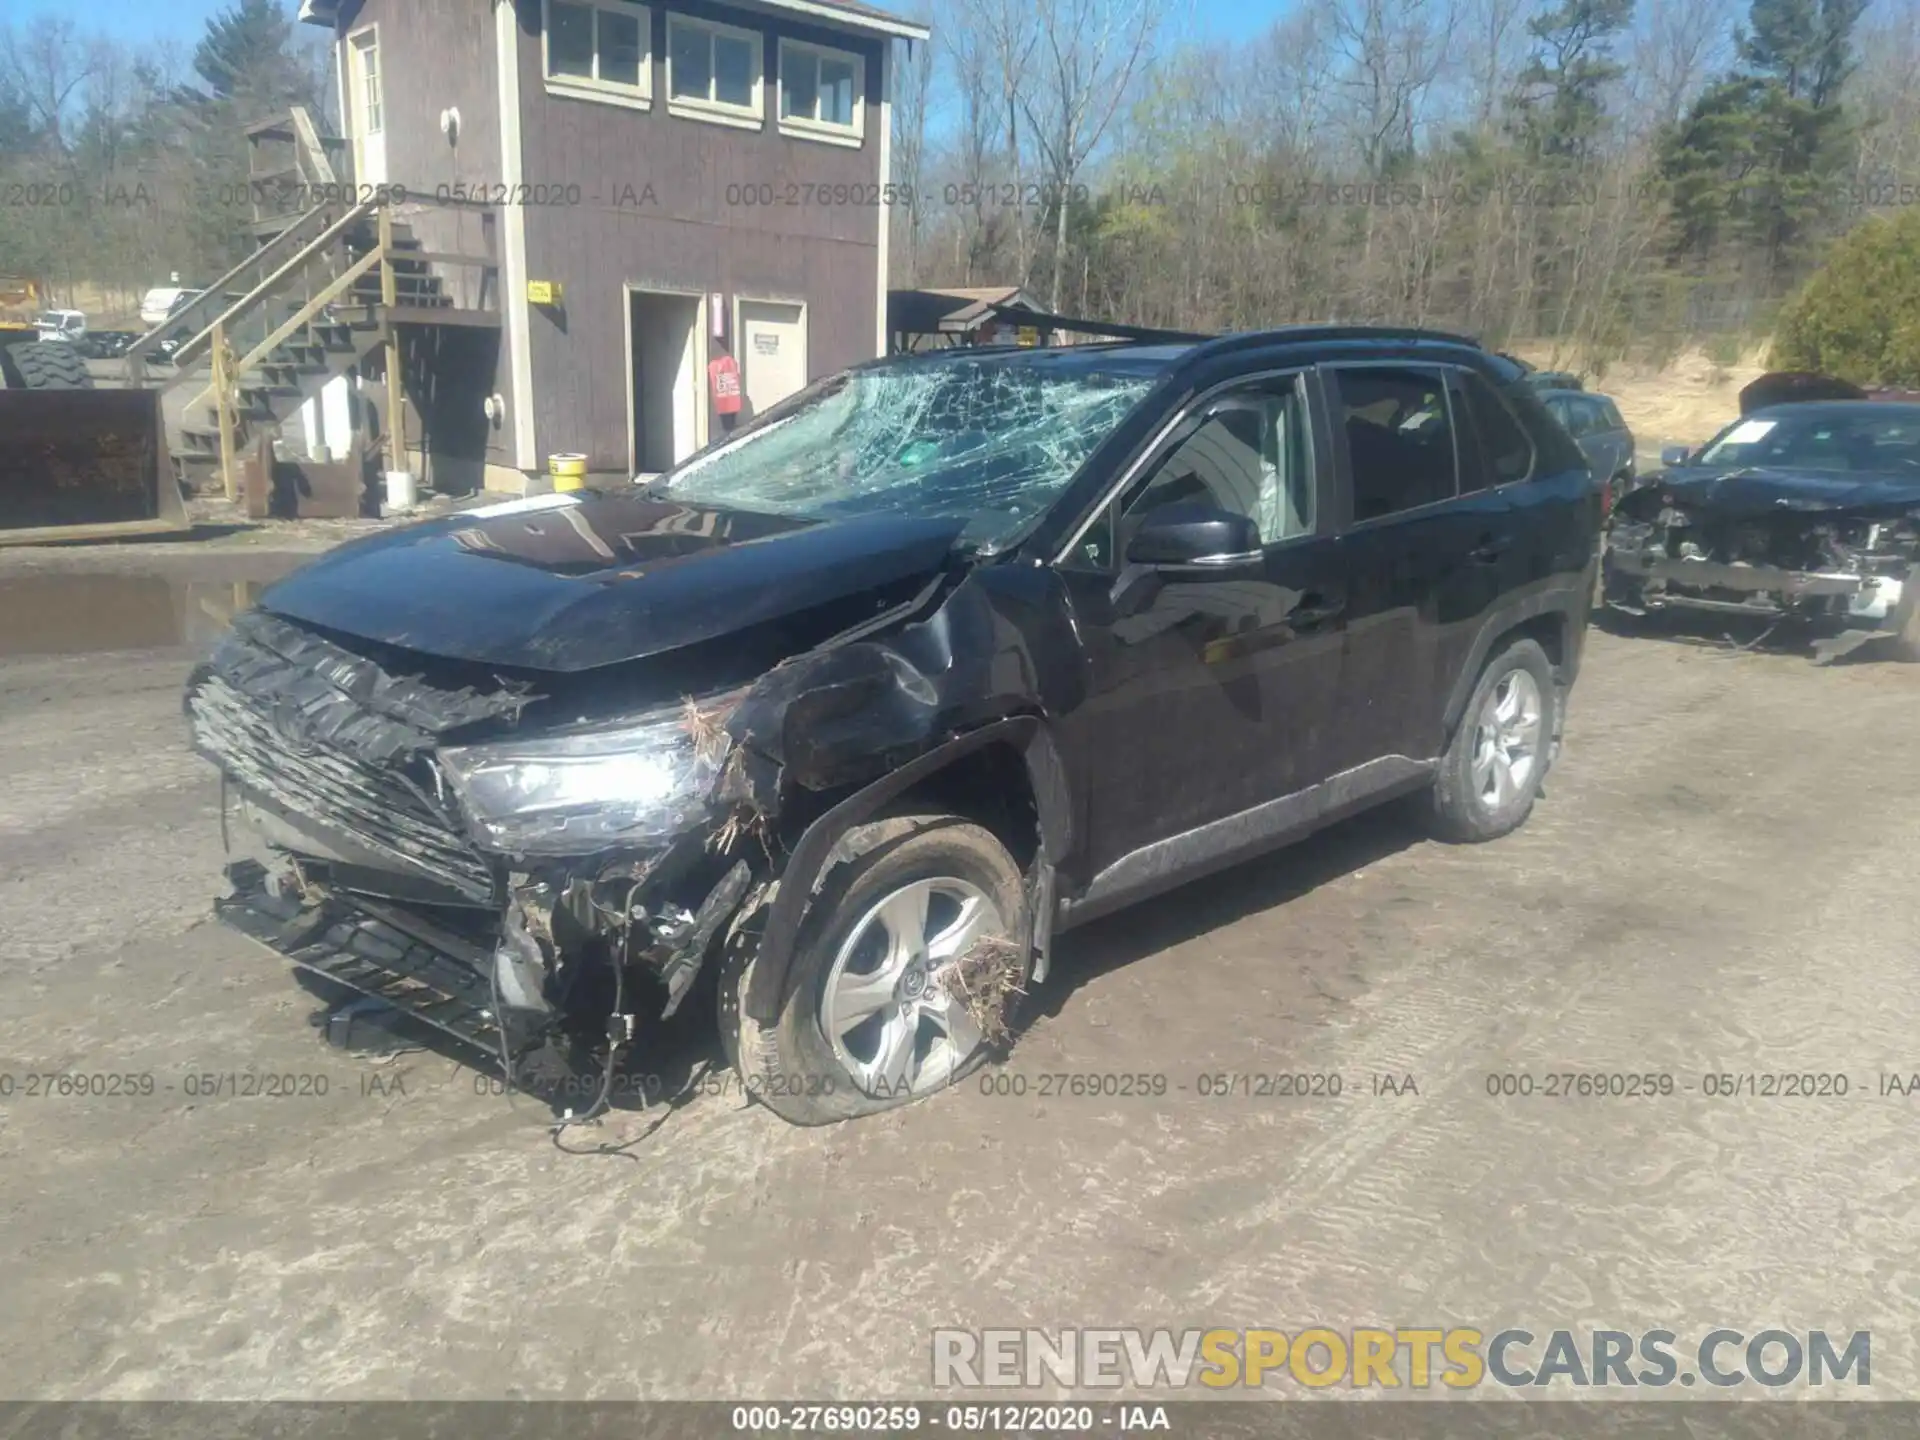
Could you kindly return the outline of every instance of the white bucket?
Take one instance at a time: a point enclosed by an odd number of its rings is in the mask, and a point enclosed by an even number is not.
[[[389,513],[398,513],[411,510],[416,504],[415,476],[410,471],[387,471],[385,475],[385,510]]]

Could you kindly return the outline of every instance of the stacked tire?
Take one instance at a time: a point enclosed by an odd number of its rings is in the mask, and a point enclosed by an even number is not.
[[[94,389],[93,380],[79,347],[67,342],[34,342],[0,348],[0,378],[7,388],[35,390]]]

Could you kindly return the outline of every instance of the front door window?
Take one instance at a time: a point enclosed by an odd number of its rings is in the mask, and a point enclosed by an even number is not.
[[[1222,397],[1209,405],[1199,426],[1160,463],[1145,483],[1123,506],[1121,530],[1124,538],[1145,514],[1164,505],[1195,502],[1255,519],[1263,545],[1272,545],[1312,533],[1315,521],[1314,487],[1306,431],[1306,409],[1294,382],[1277,382],[1273,388],[1263,387]]]

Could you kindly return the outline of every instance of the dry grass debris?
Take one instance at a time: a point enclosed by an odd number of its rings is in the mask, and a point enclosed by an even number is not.
[[[949,997],[964,1007],[988,1045],[1002,1048],[1011,1038],[1010,1022],[1013,998],[1025,994],[1022,946],[1007,936],[980,936],[940,977]]]

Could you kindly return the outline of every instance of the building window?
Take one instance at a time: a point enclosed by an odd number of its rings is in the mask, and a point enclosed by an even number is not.
[[[857,54],[782,39],[779,51],[779,114],[782,131],[858,145],[864,132],[864,59]]]
[[[758,129],[763,115],[762,83],[763,39],[756,32],[670,14],[668,22],[668,93],[670,110]]]
[[[646,107],[651,92],[650,13],[643,7],[622,3],[589,3],[585,0],[545,0],[545,44],[546,84],[550,92]]]
[[[370,136],[384,133],[384,112],[380,56],[376,31],[369,29],[352,37],[356,66],[358,113],[361,135]]]

